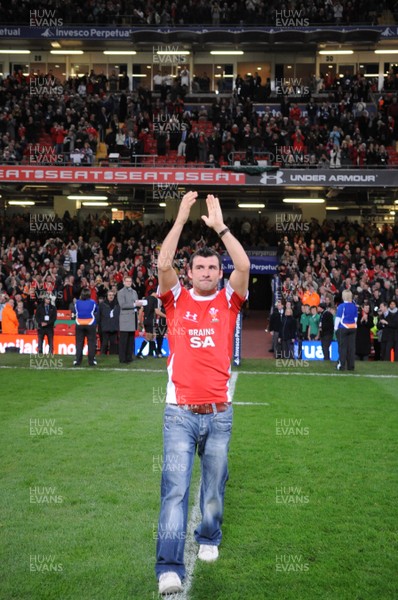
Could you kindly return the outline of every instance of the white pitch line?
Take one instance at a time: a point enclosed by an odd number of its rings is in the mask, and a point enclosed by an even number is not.
[[[246,405],[263,406],[267,406],[271,405],[269,403],[251,402],[233,402],[233,404],[234,406],[239,405]]]
[[[236,384],[238,377],[239,372],[235,371],[233,372],[232,372],[229,383],[229,391],[231,399],[233,399],[235,392]]]
[[[173,599],[178,600],[188,600],[189,595],[193,580],[193,574],[197,558],[198,546],[194,537],[194,531],[198,522],[201,520],[200,503],[200,494],[201,480],[199,482],[194,504],[191,511],[191,514],[187,529],[187,538],[185,552],[185,558],[186,574],[184,582],[184,588],[182,592],[173,596]],[[233,372],[231,375],[229,388],[231,399],[233,399],[237,380],[239,373]]]
[[[194,532],[197,525],[201,521],[200,500],[200,490],[201,482],[199,482],[193,507],[192,506],[191,514],[187,529],[186,545],[184,555],[184,559],[186,570],[186,574],[184,582],[183,592],[173,595],[173,599],[180,600],[187,600],[192,585],[194,568],[197,560],[198,546],[194,536]]]
[[[347,377],[372,378],[376,378],[397,379],[398,375],[367,374],[353,373],[340,372],[336,373],[324,373],[306,372],[272,371],[269,372],[265,371],[239,371],[240,374],[247,375],[278,375],[301,376],[331,377]]]
[[[154,369],[134,368],[128,369],[130,368],[108,367],[100,368],[96,369],[95,367],[73,367],[72,365],[69,367],[39,367],[21,366],[13,365],[15,366],[0,365],[0,369],[17,369],[34,370],[41,371],[45,370],[52,371],[64,371],[77,372],[81,371],[88,372],[112,372],[116,371],[121,372],[127,372],[132,373],[137,372],[158,373],[162,373],[168,375],[166,369]]]

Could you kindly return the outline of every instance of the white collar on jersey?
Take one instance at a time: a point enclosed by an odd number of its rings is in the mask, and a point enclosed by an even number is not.
[[[192,287],[189,291],[190,294],[193,299],[200,301],[207,301],[212,300],[217,296],[218,292],[217,290],[213,295],[206,296],[196,295]]]

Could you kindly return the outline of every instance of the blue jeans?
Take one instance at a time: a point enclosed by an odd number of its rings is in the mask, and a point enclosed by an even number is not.
[[[185,576],[184,551],[187,527],[189,492],[192,470],[196,448],[201,461],[201,478],[200,505],[202,520],[194,533],[196,541],[200,544],[219,546],[222,536],[221,527],[223,515],[225,485],[228,479],[228,471],[227,460],[232,424],[233,409],[230,405],[225,412],[214,414],[194,414],[175,405],[166,404],[163,429],[164,445],[161,487],[161,506],[158,526],[156,574],[158,579],[162,573],[170,571],[176,572],[182,581]]]

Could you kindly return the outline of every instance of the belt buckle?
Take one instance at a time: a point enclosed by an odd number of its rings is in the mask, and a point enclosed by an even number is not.
[[[201,405],[199,404],[191,405],[191,408],[187,408],[194,414],[212,414],[218,410],[214,410],[213,405],[211,404],[206,403]]]
[[[198,405],[190,404],[179,404],[178,406],[182,409],[186,411],[188,411],[194,414],[199,414],[195,408],[197,409],[198,407]]]
[[[184,410],[192,412],[194,414],[216,414],[219,412],[225,412],[228,407],[228,403],[223,402],[218,404],[219,408],[218,410],[217,403],[207,403],[202,405],[198,404],[180,404],[179,406]]]

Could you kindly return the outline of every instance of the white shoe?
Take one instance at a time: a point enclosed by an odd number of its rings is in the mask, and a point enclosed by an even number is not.
[[[219,555],[218,546],[212,545],[200,545],[198,554],[198,558],[203,561],[208,562],[212,562],[217,560]]]
[[[177,593],[182,591],[182,584],[180,579],[177,573],[173,572],[167,572],[160,575],[159,582],[159,594]]]

